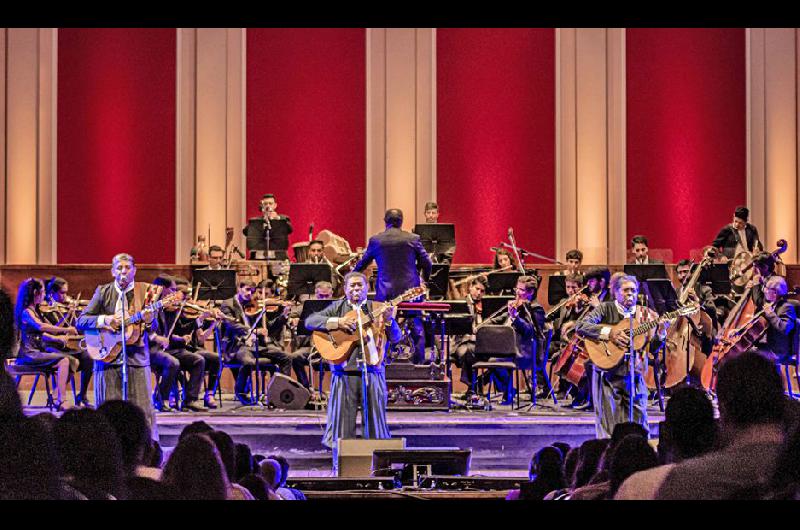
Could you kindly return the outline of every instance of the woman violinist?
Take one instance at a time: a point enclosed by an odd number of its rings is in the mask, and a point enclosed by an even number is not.
[[[77,337],[77,331],[72,325],[80,310],[80,300],[74,300],[69,297],[69,284],[65,279],[58,277],[53,277],[46,284],[46,296],[45,301],[40,307],[41,314],[45,322],[64,329],[70,337]],[[50,346],[54,351],[68,355],[77,359],[79,363],[78,369],[81,375],[80,388],[76,398],[76,404],[88,406],[87,391],[93,372],[94,362],[87,352],[81,349],[73,341],[69,341],[64,344],[54,343]]]
[[[40,306],[43,302],[45,297],[45,289],[43,283],[37,278],[28,278],[21,283],[18,292],[15,310],[15,318],[20,337],[20,346],[16,362],[19,365],[42,367],[56,366],[56,398],[54,405],[56,410],[64,410],[64,397],[67,381],[73,376],[79,365],[78,359],[60,352],[53,345],[66,346],[67,340],[63,337],[71,331],[67,328],[58,327],[47,323],[44,319],[40,310]],[[83,401],[75,406],[80,406]]]

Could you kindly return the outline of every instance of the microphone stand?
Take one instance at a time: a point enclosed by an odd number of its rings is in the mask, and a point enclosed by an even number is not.
[[[637,306],[634,305],[629,317],[630,330],[629,335],[629,386],[629,421],[633,424],[634,408],[634,393],[635,361],[634,338],[634,322]]]
[[[270,256],[270,240],[271,224],[269,216],[269,212],[264,212],[267,214],[264,216],[265,226],[265,232],[266,252],[265,259],[269,262]]]
[[[127,313],[126,307],[127,299],[126,292],[121,292],[121,309],[122,313],[121,320],[121,325],[122,361],[122,370],[121,374],[122,378],[122,401],[128,401],[128,361],[126,343],[126,326],[125,322]]]
[[[362,314],[361,307],[359,304],[356,309],[360,343],[361,347],[361,353],[357,360],[361,374],[362,380],[362,438],[366,439],[369,438],[370,429],[369,420],[369,414],[368,383],[366,353],[363,331]]]

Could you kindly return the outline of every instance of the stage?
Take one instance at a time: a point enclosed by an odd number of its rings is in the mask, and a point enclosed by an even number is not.
[[[496,477],[523,477],[527,475],[530,458],[535,451],[556,441],[568,442],[573,447],[595,436],[594,414],[568,409],[564,401],[555,406],[552,400],[540,400],[537,408],[528,412],[524,395],[521,410],[493,403],[493,410],[467,410],[458,407],[457,400],[450,411],[388,411],[388,421],[393,437],[406,437],[406,446],[410,448],[454,447],[473,449],[469,474]],[[243,406],[232,400],[233,395],[226,395],[221,409],[199,413],[190,412],[156,413],[161,445],[167,454],[175,445],[182,429],[191,422],[201,420],[231,435],[235,441],[247,443],[253,452],[267,455],[277,453],[284,455],[291,463],[291,477],[331,477],[331,451],[320,444],[326,419],[324,410],[285,411],[258,406]],[[648,409],[652,437],[657,436],[658,422],[664,419],[656,403]],[[25,408],[28,415],[46,411],[43,393],[37,392],[32,406]]]

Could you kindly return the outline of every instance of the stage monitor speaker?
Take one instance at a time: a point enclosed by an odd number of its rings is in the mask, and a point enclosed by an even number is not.
[[[359,439],[339,438],[338,443],[338,459],[337,468],[339,477],[363,477],[372,475],[373,452],[377,450],[390,449],[405,449],[406,438],[376,439]]]
[[[295,410],[303,409],[309,401],[311,396],[309,391],[296,381],[282,374],[273,374],[267,389],[267,395],[269,403],[280,409]]]

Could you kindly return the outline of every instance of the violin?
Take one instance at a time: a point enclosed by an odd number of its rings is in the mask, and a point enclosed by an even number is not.
[[[290,301],[278,299],[271,299],[267,298],[251,304],[244,308],[245,314],[249,317],[256,316],[263,311],[272,312],[294,304]]]

